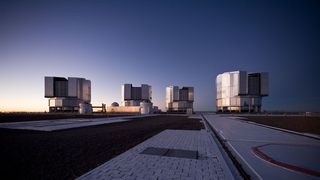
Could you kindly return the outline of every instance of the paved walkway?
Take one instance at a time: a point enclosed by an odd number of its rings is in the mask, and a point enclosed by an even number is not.
[[[220,137],[224,140],[226,144],[247,171],[254,177],[258,179],[289,179],[293,180],[297,179],[320,179],[320,140],[315,139],[269,128],[242,121],[233,117],[229,118],[224,116],[217,115],[205,114],[205,117],[211,125],[218,133]]]
[[[104,179],[123,179],[127,180],[134,179],[156,179],[160,180],[177,179],[182,179],[186,180],[191,179],[195,179],[199,180],[204,179],[234,179],[230,170],[226,164],[220,152],[211,135],[205,130],[198,131],[184,130],[166,130],[116,157],[78,178],[80,180],[89,180],[93,179],[97,180]],[[164,148],[185,150],[198,151],[198,159],[180,158],[154,155],[140,154],[148,147]]]
[[[135,118],[150,116],[156,116],[154,115],[141,115],[139,116],[128,116],[120,117],[104,118],[78,119],[66,119],[48,120],[34,121],[16,122],[4,123],[0,123],[0,128],[17,129],[33,130],[40,131],[52,131],[68,129],[75,128],[90,126],[100,125],[105,124],[120,122],[135,120]]]

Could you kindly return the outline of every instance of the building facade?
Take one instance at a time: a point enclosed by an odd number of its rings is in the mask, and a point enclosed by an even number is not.
[[[216,107],[217,111],[222,112],[230,111],[241,112],[260,112],[262,105],[262,97],[268,96],[268,76],[269,76],[267,72],[251,73],[244,71],[235,71],[231,72],[227,72],[220,74],[216,77]]]
[[[182,87],[180,90],[178,86],[169,86],[167,87],[166,88],[166,108],[167,112],[182,112],[193,111],[194,93],[194,87]]]
[[[61,77],[45,77],[45,98],[48,98],[49,112],[58,112],[71,111],[80,112],[80,106],[81,108],[81,112],[86,111],[84,112],[90,111],[91,93],[91,81],[83,78],[68,77],[68,79]]]

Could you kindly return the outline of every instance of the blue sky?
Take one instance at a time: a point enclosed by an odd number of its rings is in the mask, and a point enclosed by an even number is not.
[[[32,1],[0,1],[0,79],[2,83],[0,93],[0,111],[43,111],[47,109],[47,101],[44,97],[44,76],[83,77],[92,80],[92,103],[97,105],[103,102],[109,104],[120,101],[120,86],[124,83],[131,83],[136,86],[145,83],[152,85],[154,104],[163,108],[165,104],[165,87],[169,85],[195,86],[195,110],[215,110],[215,78],[217,74],[227,71],[241,70],[254,71],[266,71],[270,73],[270,96],[263,99],[263,109],[270,110],[303,111],[320,111],[319,59],[320,51],[320,3],[316,1],[214,1],[88,1],[73,0],[67,1]]]

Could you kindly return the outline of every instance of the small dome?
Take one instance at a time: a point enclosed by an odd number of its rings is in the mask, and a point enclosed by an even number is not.
[[[120,105],[116,102],[114,102],[110,105],[113,107],[118,107]]]

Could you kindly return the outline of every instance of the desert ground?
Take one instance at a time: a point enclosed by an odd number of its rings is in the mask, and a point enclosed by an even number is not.
[[[291,130],[300,132],[316,134],[320,135],[320,116],[313,116],[293,115],[279,115],[275,116],[271,115],[263,115],[259,116],[243,116],[246,117],[248,121],[251,121],[257,123],[275,127]]]

